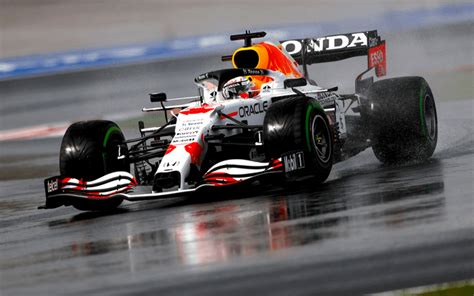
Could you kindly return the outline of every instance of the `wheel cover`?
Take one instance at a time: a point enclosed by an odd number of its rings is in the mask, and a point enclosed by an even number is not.
[[[330,160],[331,154],[331,142],[329,129],[325,120],[321,115],[317,114],[313,119],[311,125],[312,137],[312,143],[319,161],[326,163]]]

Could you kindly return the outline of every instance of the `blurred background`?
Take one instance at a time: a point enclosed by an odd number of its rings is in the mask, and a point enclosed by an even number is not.
[[[385,14],[389,17],[390,12],[406,13],[419,9],[430,10],[444,4],[454,5],[470,2],[459,0],[426,0],[418,1],[398,0],[364,0],[355,2],[348,0],[337,1],[321,0],[292,1],[276,0],[271,1],[229,0],[139,0],[135,1],[121,0],[1,0],[0,21],[1,44],[0,58],[10,57],[72,49],[122,45],[133,43],[172,39],[189,36],[219,33],[239,32],[243,30],[268,29],[278,26],[307,23],[332,22],[346,22],[350,20],[364,20],[368,22],[374,18],[379,18]]]

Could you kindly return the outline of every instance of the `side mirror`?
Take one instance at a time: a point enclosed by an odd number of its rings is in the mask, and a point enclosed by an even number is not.
[[[165,102],[167,99],[167,97],[165,93],[151,93],[149,94],[150,98],[150,101],[153,102]]]
[[[307,85],[307,80],[304,78],[295,78],[293,79],[288,79],[284,80],[284,87],[287,88],[292,88],[296,87],[305,86]]]

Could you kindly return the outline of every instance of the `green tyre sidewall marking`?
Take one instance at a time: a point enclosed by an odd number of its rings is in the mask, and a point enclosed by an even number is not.
[[[113,132],[117,132],[120,133],[121,131],[117,126],[113,126],[109,128],[106,133],[103,142],[103,148],[106,148],[108,141],[110,137]]]
[[[109,128],[106,133],[103,142],[103,147],[104,151],[102,153],[103,162],[104,166],[104,169],[107,169],[106,161],[107,153],[106,148],[110,137],[114,132],[119,133],[121,133],[121,131],[117,126],[113,126]]]
[[[311,112],[312,112],[314,107],[312,106],[314,105],[310,104],[307,109],[306,114],[305,122],[306,138],[307,145],[308,151],[312,151],[310,143],[311,139],[311,133],[310,122]]]
[[[306,112],[305,124],[306,138],[307,145],[308,151],[312,152],[311,143],[311,133],[310,120],[311,114],[314,108],[315,108],[323,113],[325,112],[318,102],[311,100]]]

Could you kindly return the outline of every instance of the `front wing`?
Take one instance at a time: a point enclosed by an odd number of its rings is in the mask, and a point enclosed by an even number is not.
[[[38,208],[45,209],[56,208],[64,205],[67,206],[84,200],[100,202],[108,200],[121,199],[132,201],[152,200],[173,198],[187,196],[201,191],[205,189],[220,188],[232,186],[248,184],[268,175],[285,173],[284,167],[280,158],[269,163],[262,163],[245,160],[226,160],[215,165],[204,174],[202,183],[194,188],[163,192],[138,194],[133,192],[138,185],[133,175],[127,172],[114,172],[101,177],[92,181],[84,181],[79,179],[57,176],[44,180],[46,199],[46,203]]]

